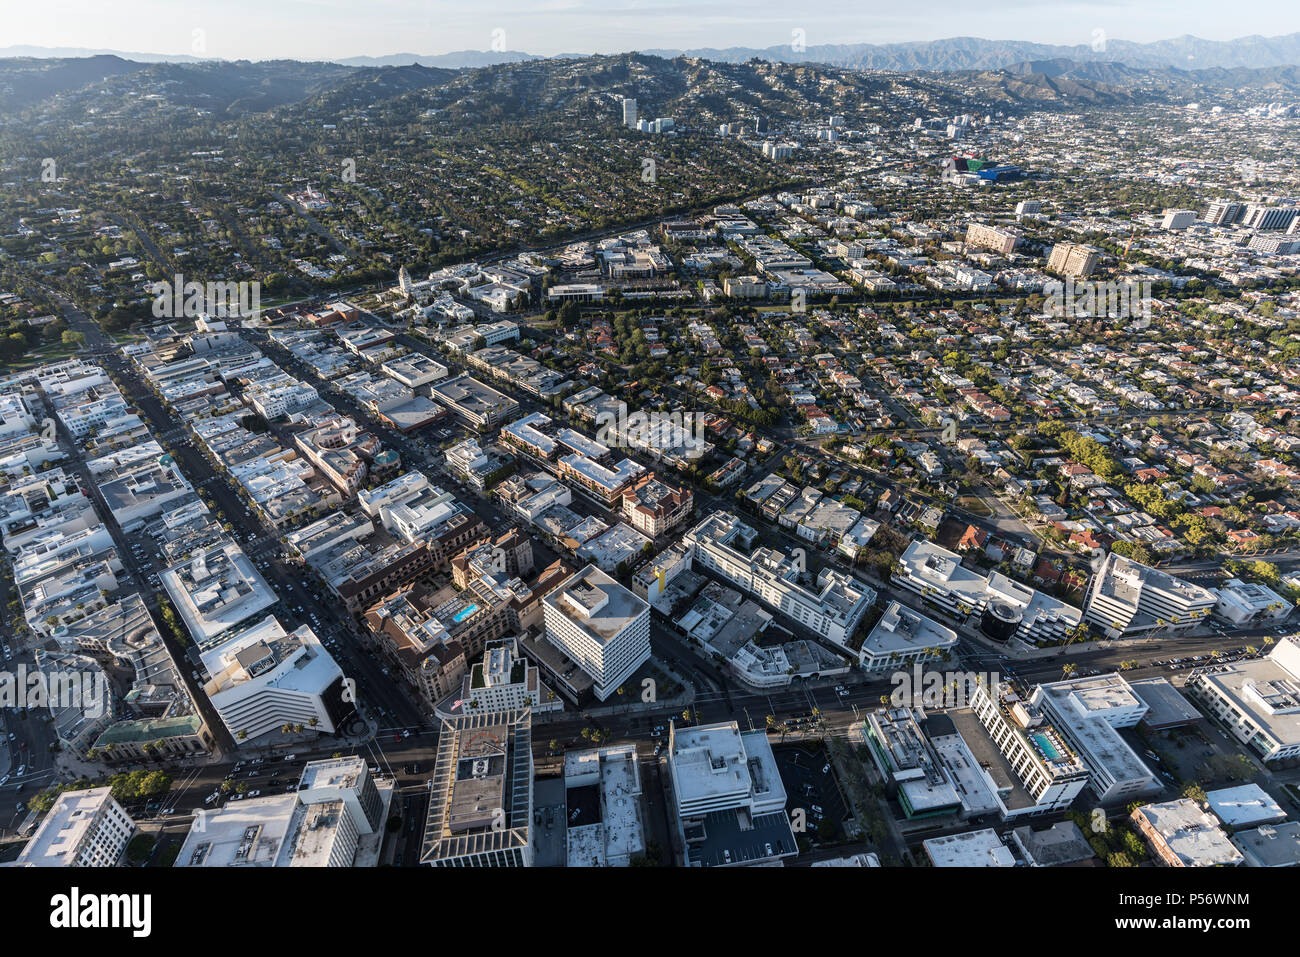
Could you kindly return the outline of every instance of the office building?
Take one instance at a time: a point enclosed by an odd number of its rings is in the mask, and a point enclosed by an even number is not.
[[[897,798],[907,819],[934,817],[958,813],[962,810],[962,801],[954,780],[938,757],[920,725],[925,713],[909,707],[879,708],[868,714],[859,727],[850,730],[850,741],[855,741],[855,732],[865,740],[877,769]]]
[[[1238,866],[1244,863],[1244,857],[1224,833],[1215,817],[1192,800],[1185,798],[1134,808],[1130,818],[1156,860],[1166,867],[1181,867]]]
[[[899,671],[925,661],[936,659],[956,647],[957,633],[895,601],[891,601],[877,624],[865,638],[858,654],[859,664],[866,671]]]
[[[1081,623],[1083,616],[1080,610],[995,571],[984,574],[965,567],[959,555],[925,539],[916,539],[911,542],[900,558],[890,580],[959,619],[979,613],[981,630],[989,637],[1002,642],[1014,637],[1029,643],[1062,640]]]
[[[1245,213],[1245,206],[1240,203],[1225,201],[1215,201],[1210,204],[1204,218],[1206,222],[1218,226],[1230,226],[1238,222]]]
[[[815,589],[806,588],[799,581],[803,569],[799,560],[768,547],[751,549],[757,533],[729,512],[715,512],[683,536],[682,542],[690,548],[694,565],[708,569],[814,632],[842,647],[847,648],[866,612],[875,603],[876,591],[846,572],[827,566],[817,576]]]
[[[567,867],[624,867],[645,851],[645,825],[642,806],[642,787],[636,745],[628,745],[591,750],[566,752],[564,764],[565,807],[570,810],[566,830]]]
[[[1014,855],[994,829],[987,828],[927,839],[923,843],[923,847],[932,865],[936,867],[1012,867],[1016,864]]]
[[[23,848],[16,861],[17,866],[46,867],[112,867],[118,865],[135,831],[134,821],[111,795],[108,786],[90,789],[64,792],[56,800],[36,832]]]
[[[1125,802],[1162,787],[1157,777],[1119,733],[1119,729],[1135,727],[1149,708],[1118,672],[1094,677],[1084,677],[1038,685],[1030,697],[1030,704],[1041,709],[1061,734],[1069,747],[1079,755],[1088,770],[1090,788],[1102,805]]]
[[[1194,627],[1210,614],[1218,599],[1214,592],[1164,572],[1151,568],[1112,552],[1093,574],[1085,605],[1085,618],[1110,638],[1148,636],[1184,631]]]
[[[289,724],[331,735],[355,708],[357,703],[345,701],[343,672],[310,628],[305,625],[288,634],[274,617],[269,617],[206,651],[201,658],[207,675],[204,691],[233,737],[238,741],[251,740]]]
[[[467,715],[443,721],[431,784],[420,863],[440,867],[502,866],[532,866],[533,780],[531,711],[524,709]]]
[[[1300,640],[1295,635],[1280,639],[1267,657],[1199,668],[1193,671],[1185,686],[1186,693],[1264,761],[1277,761],[1300,756]]]
[[[546,637],[594,681],[593,692],[603,702],[650,657],[650,606],[594,565],[588,565],[542,599]]]
[[[680,729],[670,723],[667,762],[674,804],[685,845],[687,866],[720,866],[754,864],[797,855],[797,846],[785,808],[787,797],[765,729],[741,732],[736,721]]]
[[[1234,625],[1241,626],[1258,621],[1276,622],[1287,618],[1295,608],[1290,601],[1268,587],[1258,583],[1230,579],[1218,590],[1218,599],[1214,607],[1214,614]]]

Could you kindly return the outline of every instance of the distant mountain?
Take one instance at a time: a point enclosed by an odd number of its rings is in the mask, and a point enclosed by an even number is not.
[[[1064,103],[1106,105],[1152,101],[1171,103],[1185,103],[1228,90],[1248,89],[1275,92],[1284,99],[1300,94],[1300,66],[1279,66],[1250,69],[1244,68],[1183,70],[1170,67],[1138,69],[1121,63],[1077,62],[1062,58],[1021,62],[999,70],[955,71],[946,75],[966,83],[971,90],[991,99],[1026,104]]]
[[[1274,37],[1249,36],[1226,41],[1204,40],[1190,35],[1151,43],[1140,43],[1108,38],[1098,32],[1092,43],[1069,46],[961,37],[933,41],[886,44],[815,45],[797,52],[788,44],[759,49],[738,47],[719,49],[711,48],[682,51],[648,50],[644,52],[665,56],[684,55],[724,62],[743,62],[754,58],[784,62],[807,62],[846,68],[891,71],[957,71],[1002,69],[1022,62],[1065,59],[1077,62],[1121,63],[1136,68],[1226,69],[1300,65],[1300,33]]]
[[[394,67],[414,65],[450,69],[475,68],[540,59],[543,57],[515,51],[481,51],[465,50],[445,54],[425,55],[406,53],[375,57],[358,56],[330,61],[348,66],[365,67]]]
[[[114,57],[139,63],[191,63],[200,62],[207,58],[193,56],[130,52],[102,49],[95,49],[64,47],[48,47],[24,45],[0,47],[0,58],[29,57],[47,59],[57,59],[99,57]]]
[[[111,55],[95,55],[83,58],[67,59],[45,59],[29,58],[0,60],[0,109],[10,110],[21,109],[68,90],[76,89],[114,77],[137,72],[146,68],[143,64]]]
[[[788,44],[759,48],[646,49],[640,52],[667,58],[682,56],[732,63],[756,59],[789,63],[809,63],[853,69],[871,69],[892,72],[998,70],[1026,62],[1068,60],[1078,63],[1119,63],[1139,69],[1174,68],[1192,70],[1300,66],[1300,33],[1271,37],[1252,35],[1229,40],[1207,40],[1189,35],[1145,44],[1107,37],[1098,30],[1088,44],[1060,45],[969,37],[887,44],[854,43],[814,45],[798,52]],[[401,53],[377,57],[358,56],[328,60],[345,66],[372,67],[416,65],[449,69],[476,68],[545,58],[521,51],[463,51],[440,54]],[[0,47],[0,57],[62,58],[110,55],[138,62],[194,63],[202,59],[191,56],[28,46]],[[564,54],[548,59],[571,59],[582,54]]]

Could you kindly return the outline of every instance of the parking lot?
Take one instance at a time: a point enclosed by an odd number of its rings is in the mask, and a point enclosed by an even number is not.
[[[840,792],[828,753],[820,746],[790,745],[776,745],[773,750],[787,796],[787,812],[796,823],[801,813],[807,825],[806,836],[811,840],[831,840],[841,836],[841,825],[848,812],[847,806]]]

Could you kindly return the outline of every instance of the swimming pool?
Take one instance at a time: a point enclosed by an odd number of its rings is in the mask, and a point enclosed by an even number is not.
[[[454,615],[452,620],[456,623],[459,623],[476,612],[479,607],[477,604],[471,604]]]
[[[1040,733],[1032,735],[1034,741],[1045,756],[1050,760],[1055,760],[1061,757],[1060,753],[1051,741],[1046,735]]]

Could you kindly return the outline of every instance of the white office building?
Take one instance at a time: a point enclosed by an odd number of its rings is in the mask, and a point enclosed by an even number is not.
[[[1111,638],[1148,636],[1191,629],[1210,614],[1218,600],[1214,592],[1111,552],[1093,575],[1085,606],[1085,618]]]
[[[1190,696],[1263,760],[1270,761],[1300,757],[1300,636],[1281,638],[1267,657],[1199,668],[1191,673],[1185,689]]]
[[[589,565],[572,576],[562,585],[542,599],[546,637],[594,680],[594,694],[603,702],[650,657],[650,606],[594,565]]]
[[[1030,705],[1041,708],[1072,749],[1082,758],[1089,771],[1089,785],[1102,804],[1126,802],[1162,787],[1155,775],[1119,733],[1118,729],[1134,727],[1148,712],[1148,706],[1117,672],[1093,677],[1085,677],[1039,685],[1031,696]]]
[[[715,512],[686,534],[681,541],[692,549],[692,562],[715,573],[833,643],[846,648],[867,610],[875,603],[876,591],[847,573],[831,567],[825,567],[817,577],[815,589],[806,588],[798,582],[804,572],[801,560],[768,547],[750,550],[757,533],[730,512]]]
[[[1218,600],[1214,607],[1215,615],[1237,626],[1260,620],[1279,621],[1288,617],[1294,609],[1291,602],[1266,586],[1256,583],[1230,579],[1218,591]]]
[[[118,865],[128,844],[135,832],[135,823],[112,796],[108,787],[66,792],[60,795],[36,832],[16,859],[16,866],[51,867],[110,867]]]
[[[202,662],[208,677],[203,689],[232,735],[239,741],[251,740],[291,723],[332,735],[337,723],[353,708],[343,702],[343,672],[310,628],[305,625],[288,634],[276,619],[269,616],[261,622],[203,653]]]

